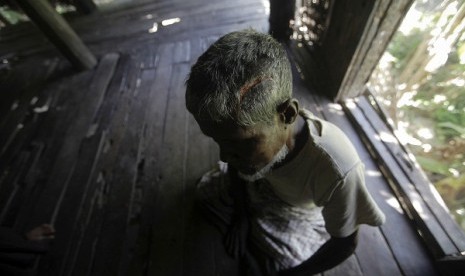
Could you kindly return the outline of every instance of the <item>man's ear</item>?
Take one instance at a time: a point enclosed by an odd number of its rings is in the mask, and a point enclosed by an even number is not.
[[[277,110],[279,114],[280,121],[286,124],[291,124],[294,122],[298,115],[299,109],[299,104],[297,99],[293,98],[292,98],[279,105]]]

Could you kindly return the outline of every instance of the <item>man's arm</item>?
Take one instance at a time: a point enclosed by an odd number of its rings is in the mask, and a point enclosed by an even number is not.
[[[307,276],[319,273],[332,268],[341,263],[354,253],[357,243],[358,231],[356,231],[348,237],[342,238],[337,238],[333,237],[320,247],[315,254],[301,264],[293,268],[281,271],[277,274],[280,276],[298,276],[303,275]]]

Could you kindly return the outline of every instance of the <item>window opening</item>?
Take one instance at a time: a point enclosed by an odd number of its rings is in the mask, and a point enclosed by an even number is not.
[[[371,76],[368,85],[389,116],[397,136],[410,150],[430,180],[438,190],[456,221],[465,231],[465,33],[465,0],[420,0],[413,4]]]

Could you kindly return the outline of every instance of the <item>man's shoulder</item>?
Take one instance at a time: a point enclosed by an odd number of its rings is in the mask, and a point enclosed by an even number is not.
[[[356,164],[360,163],[360,159],[354,146],[346,134],[337,126],[310,113],[311,117],[304,113],[304,117],[306,120],[310,133],[309,140],[313,145],[312,154],[319,155],[320,162],[325,163],[331,167],[338,175],[342,176],[352,169]]]

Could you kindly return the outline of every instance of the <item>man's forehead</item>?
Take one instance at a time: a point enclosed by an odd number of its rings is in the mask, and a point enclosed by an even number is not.
[[[198,123],[202,129],[210,130],[212,131],[233,130],[244,130],[249,128],[251,127],[247,127],[239,126],[238,124],[231,120],[219,122],[214,121],[210,120],[197,120]]]
[[[236,123],[232,121],[221,122],[217,122],[204,120],[197,120],[198,123],[201,129],[206,135],[211,136],[224,136],[234,138],[239,138],[245,136],[252,136],[257,133],[259,129],[259,125],[251,126],[241,126]]]

